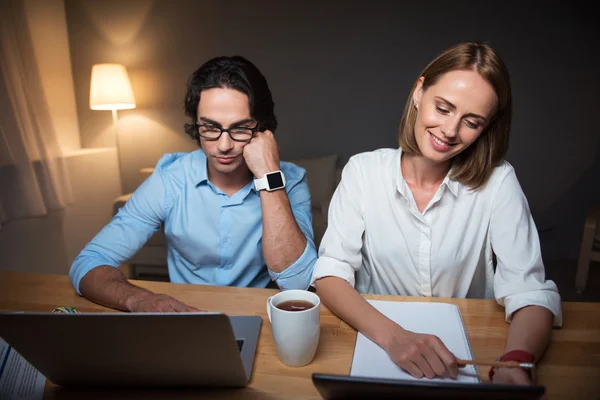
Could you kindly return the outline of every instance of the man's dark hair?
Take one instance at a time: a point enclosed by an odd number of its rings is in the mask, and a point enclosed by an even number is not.
[[[247,95],[249,103],[250,114],[258,123],[259,131],[269,130],[275,132],[277,125],[277,120],[274,114],[274,103],[266,79],[256,66],[242,56],[224,56],[214,58],[208,61],[195,71],[188,80],[185,101],[185,114],[192,119],[191,123],[185,123],[185,132],[200,143],[196,124],[198,116],[197,111],[202,91],[215,88],[227,88],[236,90]]]

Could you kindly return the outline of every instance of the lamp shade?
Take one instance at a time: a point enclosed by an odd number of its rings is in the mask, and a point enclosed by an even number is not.
[[[132,109],[136,107],[132,88],[125,66],[118,64],[97,64],[92,66],[90,97],[90,108],[93,110],[115,110]]]

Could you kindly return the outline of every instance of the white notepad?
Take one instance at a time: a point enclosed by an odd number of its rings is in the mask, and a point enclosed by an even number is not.
[[[46,378],[7,343],[0,337],[0,399],[37,400],[43,400]]]
[[[412,302],[398,302],[367,300],[378,310],[405,329],[418,333],[425,333],[438,336],[450,351],[457,357],[463,359],[474,359],[470,345],[458,306],[446,303]],[[394,363],[383,349],[359,332],[357,338],[350,375],[378,378],[417,380]],[[432,381],[470,383],[480,383],[477,367],[470,365],[460,369],[458,379],[444,378],[422,379]]]

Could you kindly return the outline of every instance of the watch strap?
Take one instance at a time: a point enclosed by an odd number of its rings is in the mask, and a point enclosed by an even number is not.
[[[534,363],[534,355],[524,350],[513,350],[504,354],[500,357],[498,361],[515,361],[525,363]],[[494,367],[491,367],[489,371],[489,378],[492,382],[495,371]],[[530,379],[532,378],[530,369],[522,369],[529,374]]]
[[[256,179],[254,180],[254,184],[256,191],[259,191],[267,189],[268,185],[268,181],[266,175],[261,178]]]

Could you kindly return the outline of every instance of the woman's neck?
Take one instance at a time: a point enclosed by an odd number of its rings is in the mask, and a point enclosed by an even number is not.
[[[401,164],[402,174],[404,179],[410,186],[414,186],[422,188],[437,188],[445,178],[451,166],[451,161],[437,162],[428,159],[422,155],[418,155],[402,153]]]

